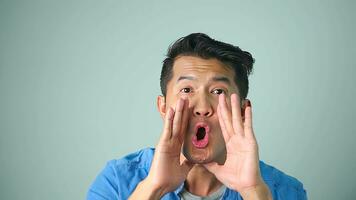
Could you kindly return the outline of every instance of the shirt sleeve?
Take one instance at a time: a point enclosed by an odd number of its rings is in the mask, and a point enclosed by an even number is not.
[[[116,200],[120,199],[118,194],[118,190],[116,182],[116,174],[113,166],[111,162],[110,163],[109,161],[105,167],[96,178],[90,187],[87,193],[87,200]]]
[[[302,186],[300,189],[299,187],[298,194],[298,200],[300,199],[301,200],[307,200],[307,195],[305,190]]]
[[[275,200],[307,200],[307,196],[302,184],[301,184],[297,186],[293,185],[286,185],[280,186],[276,188],[276,193],[274,199]]]

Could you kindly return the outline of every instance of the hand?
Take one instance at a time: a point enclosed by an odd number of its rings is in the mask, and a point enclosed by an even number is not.
[[[259,164],[258,147],[254,134],[252,126],[252,114],[250,105],[245,108],[244,113],[244,118],[242,120],[240,102],[239,97],[235,94],[231,94],[231,109],[227,104],[224,93],[219,96],[219,102],[217,110],[219,121],[226,146],[227,154],[225,163],[222,165],[215,163],[210,163],[203,165],[212,173],[226,186],[237,191],[244,196],[244,194],[248,192],[252,191],[256,188],[266,187],[260,174]],[[245,196],[251,196],[250,194],[246,194]]]
[[[188,108],[188,100],[178,99],[176,106],[175,111],[171,108],[168,109],[166,113],[164,125],[164,129],[158,144],[156,148],[150,171],[147,179],[151,186],[155,188],[160,188],[162,195],[175,189],[186,179],[188,173],[192,167],[192,164],[185,160],[181,163],[180,158],[181,150],[188,122]]]

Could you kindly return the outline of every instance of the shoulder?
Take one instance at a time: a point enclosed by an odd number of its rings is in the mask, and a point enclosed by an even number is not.
[[[137,174],[138,173],[142,175],[140,176],[145,176],[148,172],[150,168],[154,153],[154,149],[152,148],[146,148],[129,154],[121,158],[108,161],[106,166],[103,171],[103,172],[108,174],[107,175],[115,176],[117,179],[121,179],[129,176],[133,176],[133,174]]]
[[[146,148],[127,155],[119,159],[115,159],[108,161],[106,165],[96,178],[90,187],[87,195],[87,199],[102,199],[98,197],[103,197],[103,199],[124,199],[135,189],[136,185],[144,179],[148,174],[151,164],[154,153],[154,148]]]
[[[123,167],[129,169],[133,168],[136,169],[149,169],[151,164],[152,159],[154,154],[154,148],[145,148],[140,150],[133,153],[127,155],[119,159],[114,159],[108,162],[107,165],[115,169],[122,169]]]
[[[262,176],[264,180],[269,187],[274,197],[274,199],[281,199],[302,200],[307,199],[306,196],[306,192],[304,188],[302,183],[296,178],[291,176],[272,166],[267,164],[262,161],[260,161],[260,168]]]

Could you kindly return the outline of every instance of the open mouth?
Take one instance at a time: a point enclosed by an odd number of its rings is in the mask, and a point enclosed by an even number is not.
[[[198,130],[196,134],[197,139],[198,141],[204,139],[205,135],[206,135],[206,131],[204,127],[200,127],[199,129],[198,127]]]
[[[197,148],[204,148],[208,145],[209,139],[209,133],[210,129],[208,125],[205,123],[197,123],[195,129],[195,135],[193,135],[192,140],[192,144]]]

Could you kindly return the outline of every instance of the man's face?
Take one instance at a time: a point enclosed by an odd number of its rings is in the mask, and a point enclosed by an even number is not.
[[[234,71],[216,59],[203,59],[198,57],[188,56],[183,56],[176,58],[173,67],[173,74],[172,78],[167,85],[167,90],[164,109],[160,109],[162,116],[169,107],[175,108],[176,102],[180,98],[189,100],[189,118],[185,135],[182,152],[187,159],[195,163],[206,163],[213,162],[224,163],[226,156],[226,151],[225,144],[219,123],[217,111],[218,99],[219,94],[224,93],[228,99],[232,93],[238,94],[238,90],[234,80]]]

